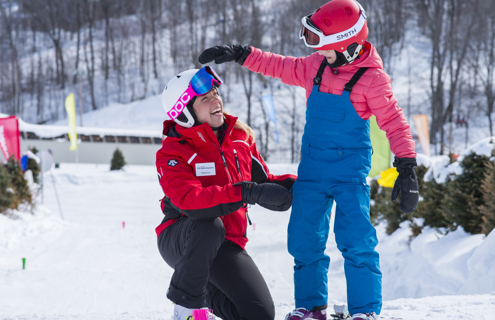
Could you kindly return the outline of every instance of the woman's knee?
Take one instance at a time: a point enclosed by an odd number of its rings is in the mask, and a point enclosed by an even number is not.
[[[266,304],[258,303],[245,303],[240,307],[238,311],[241,319],[252,320],[274,320],[275,316],[275,308],[273,302],[269,303],[264,303]]]
[[[207,238],[213,238],[222,241],[225,239],[225,228],[223,223],[220,218],[216,218],[209,220],[194,220],[194,228],[195,232],[198,232],[203,235]]]

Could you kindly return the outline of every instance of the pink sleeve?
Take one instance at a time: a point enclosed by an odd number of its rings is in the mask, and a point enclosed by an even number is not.
[[[384,73],[382,73],[374,79],[369,89],[367,96],[367,103],[372,112],[376,117],[377,123],[381,130],[385,131],[390,144],[391,149],[395,156],[399,158],[416,158],[415,145],[411,134],[410,127],[403,113],[402,109],[398,106],[397,101],[392,91],[390,77]]]
[[[299,86],[305,88],[306,78],[306,72],[309,65],[307,59],[311,56],[299,58],[288,56],[287,57],[269,52],[263,52],[259,49],[251,47],[251,52],[244,63],[243,66],[254,72],[275,78],[279,78],[284,84]]]

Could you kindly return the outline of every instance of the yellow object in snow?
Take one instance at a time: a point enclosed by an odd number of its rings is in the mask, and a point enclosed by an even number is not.
[[[395,181],[399,175],[395,167],[392,167],[380,173],[380,177],[377,181],[380,186],[391,188],[394,186]]]
[[[69,151],[73,151],[77,149],[77,143],[76,122],[76,118],[75,103],[74,94],[72,93],[67,96],[67,97],[65,101],[65,106],[68,116],[69,128],[68,137],[69,135],[70,145]]]

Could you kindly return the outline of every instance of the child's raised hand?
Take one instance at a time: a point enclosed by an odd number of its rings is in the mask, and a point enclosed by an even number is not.
[[[232,45],[229,44],[227,45],[210,47],[202,52],[199,57],[198,60],[201,64],[205,64],[213,61],[217,64],[234,61],[242,65],[247,57],[251,51],[249,46],[244,47],[236,44]]]

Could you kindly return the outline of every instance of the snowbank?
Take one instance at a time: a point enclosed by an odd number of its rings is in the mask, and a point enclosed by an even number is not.
[[[484,234],[472,235],[467,233],[461,228],[453,232],[445,234],[429,227],[425,227],[420,235],[410,241],[412,234],[409,221],[405,221],[391,236],[384,236],[383,230],[386,226],[382,225],[377,229],[381,235],[380,243],[377,248],[381,258],[381,264],[383,275],[383,294],[385,299],[410,298],[418,298],[437,295],[474,294],[495,292],[495,250],[495,232],[492,232],[486,240]]]

